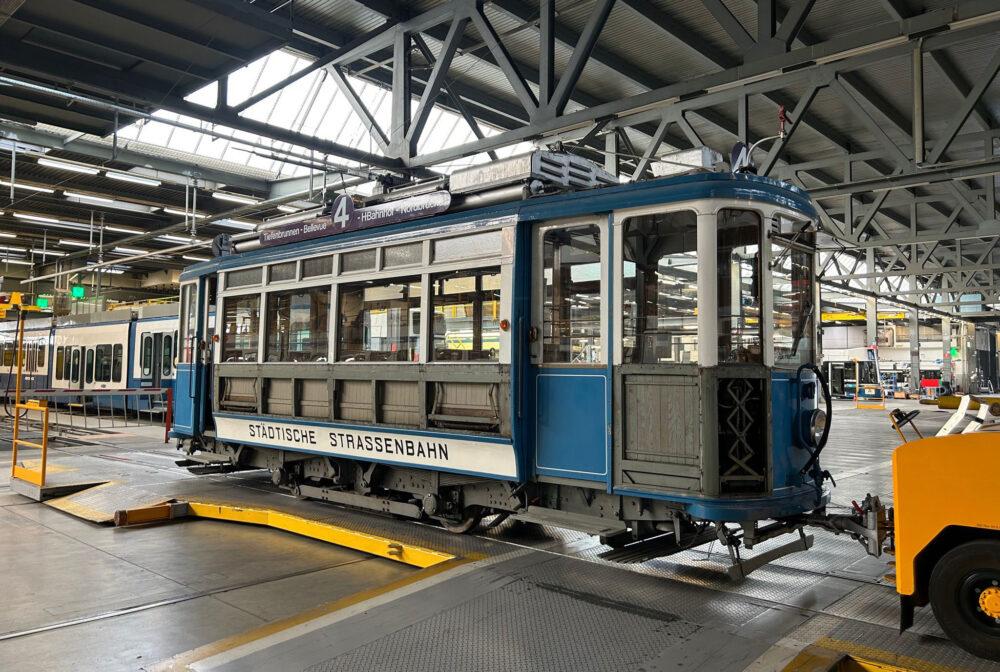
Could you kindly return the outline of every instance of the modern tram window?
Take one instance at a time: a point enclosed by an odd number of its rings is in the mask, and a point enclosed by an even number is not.
[[[141,336],[140,363],[141,375],[144,378],[152,376],[153,358],[153,337],[149,334],[144,332]]]
[[[123,355],[123,344],[115,344],[113,347],[113,351],[112,372],[113,382],[118,383],[122,381]]]
[[[557,228],[545,232],[543,238],[543,319],[542,342],[544,351],[543,358],[544,363],[573,363],[596,364],[601,362],[601,249],[600,230],[597,225],[582,225],[566,228]]]
[[[221,362],[257,362],[259,331],[259,310],[260,298],[259,294],[223,298],[223,326]]]
[[[79,383],[80,379],[81,349],[79,348],[72,348],[71,381],[74,383]]]
[[[65,350],[63,345],[56,348],[56,360],[53,375],[54,379],[60,379],[64,378],[63,371],[65,364]]]
[[[330,290],[325,287],[269,293],[267,299],[266,362],[310,362],[327,361]]]
[[[161,376],[170,376],[172,372],[173,344],[173,336],[169,333],[164,333],[162,338],[161,357]]]
[[[14,352],[15,348],[13,342],[5,342],[3,345],[3,366],[10,367],[14,365]]]
[[[184,345],[180,361],[190,364],[193,360],[198,311],[196,285],[192,283],[183,286],[181,296],[181,308],[180,335]]]
[[[44,368],[45,364],[47,346],[43,343],[38,343],[37,348],[36,365],[38,369]]]
[[[698,358],[697,302],[697,215],[693,210],[626,218],[623,225],[623,362],[628,363],[665,363],[696,362]]]
[[[733,209],[724,209],[719,212],[717,236],[717,270],[719,362],[762,362],[760,290],[760,253],[761,219],[756,212]]]
[[[466,270],[432,276],[433,347],[432,358],[436,360],[468,360],[497,361],[499,353],[501,277],[499,267],[483,269]]]
[[[772,244],[772,258],[775,263],[772,273],[773,291],[774,349],[776,365],[797,366],[813,360],[813,321],[814,305],[813,254],[808,250],[797,247]]]
[[[104,344],[96,346],[95,365],[95,380],[99,382],[111,382],[112,376],[112,348],[111,344]]]
[[[411,362],[416,361],[420,346],[419,329],[414,329],[413,325],[419,325],[419,317],[421,297],[420,277],[410,277],[341,284],[339,288],[340,341],[337,356],[340,361],[392,361]]]
[[[95,352],[93,348],[87,348],[86,353],[86,383],[92,383],[94,380],[94,374]]]

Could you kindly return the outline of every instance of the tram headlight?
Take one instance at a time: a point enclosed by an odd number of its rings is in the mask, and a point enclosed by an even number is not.
[[[813,409],[808,416],[806,437],[813,447],[818,446],[826,427],[828,418],[826,412],[820,409]]]

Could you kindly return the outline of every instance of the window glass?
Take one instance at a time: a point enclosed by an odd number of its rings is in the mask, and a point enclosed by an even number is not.
[[[262,276],[262,267],[251,268],[228,272],[226,275],[226,285],[227,289],[260,284]]]
[[[64,346],[58,346],[56,349],[56,361],[53,373],[54,378],[59,379],[63,379],[63,371],[65,364]]]
[[[394,279],[341,284],[339,289],[340,323],[340,345],[337,355],[340,361],[416,361],[419,350],[419,316],[421,296],[420,277]]]
[[[94,366],[95,352],[93,348],[87,348],[86,353],[86,383],[92,383],[94,380]]]
[[[341,257],[341,271],[345,273],[364,270],[371,270],[375,268],[376,254],[376,249],[369,249],[343,254]]]
[[[383,250],[383,268],[390,268],[409,265],[413,265],[421,263],[422,259],[423,243],[417,243],[388,247]]]
[[[142,334],[141,339],[141,351],[140,355],[141,375],[144,378],[152,376],[153,344],[153,340],[151,335],[147,334]]]
[[[173,336],[169,333],[165,333],[162,338],[161,359],[161,376],[170,376],[172,372],[173,342]]]
[[[39,343],[37,346],[37,355],[36,364],[39,369],[44,368],[45,364],[46,356],[47,345],[43,343]]]
[[[123,348],[123,344],[115,344],[113,348],[113,361],[112,370],[113,382],[117,383],[122,381]]]
[[[432,358],[438,360],[482,360],[497,361],[499,356],[499,319],[501,280],[500,269],[495,267],[436,275],[432,279],[433,337]]]
[[[693,210],[628,218],[623,223],[623,362],[628,363],[697,362],[697,218]]]
[[[775,364],[796,366],[813,360],[813,315],[814,311],[813,276],[813,256],[810,251],[796,247],[786,247],[772,244],[772,258],[775,265],[772,273],[773,291],[773,329]]]
[[[14,352],[15,348],[13,342],[5,342],[3,345],[3,366],[10,367],[14,364]]]
[[[444,261],[495,255],[501,254],[502,248],[502,231],[496,230],[466,236],[437,240],[434,244],[434,260],[439,261]]]
[[[95,369],[95,379],[99,382],[111,382],[112,376],[112,347],[109,343],[96,346]]]
[[[332,256],[312,258],[303,260],[302,277],[307,278],[323,276],[329,276],[332,272]]]
[[[197,296],[196,287],[194,283],[183,286],[182,292],[180,329],[181,339],[184,344],[181,361],[191,363],[193,359],[197,326]]]
[[[240,361],[251,362],[256,362],[257,358],[259,331],[259,307],[260,299],[259,295],[246,295],[248,296],[230,297],[223,299],[223,328],[221,361],[226,362]]]
[[[543,358],[544,363],[575,363],[596,364],[601,362],[601,283],[600,230],[597,225],[583,225],[566,228],[554,229],[545,232],[543,238],[543,326],[542,330]]]
[[[296,279],[296,262],[293,261],[280,264],[272,265],[269,272],[269,282],[275,282],[287,281]]]
[[[270,293],[267,297],[267,346],[266,362],[294,362],[327,361],[330,291],[326,287]]]
[[[69,346],[65,346],[65,358],[63,374],[63,379],[68,380],[72,380],[71,368],[72,352],[72,348]]]
[[[80,379],[80,375],[81,353],[79,348],[73,348],[72,355],[71,379],[73,383],[79,383]]]
[[[719,349],[718,355],[720,363],[733,362],[762,362],[760,319],[760,248],[761,220],[757,213],[743,210],[725,209],[718,214],[717,248]]]

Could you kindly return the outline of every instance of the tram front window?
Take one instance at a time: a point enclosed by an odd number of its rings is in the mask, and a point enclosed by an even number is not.
[[[601,253],[600,228],[594,224],[549,230],[543,234],[543,342],[545,363],[572,363],[601,364]]]
[[[501,280],[500,269],[495,268],[460,271],[434,276],[432,288],[432,302],[434,317],[434,341],[433,358],[440,361],[463,360],[497,361],[499,352],[499,320]]]
[[[421,285],[419,277],[385,279],[342,284],[339,289],[340,343],[337,355],[339,361],[389,361],[410,362],[417,361],[420,344],[418,328],[421,296]]]
[[[698,358],[697,345],[697,215],[692,210],[671,213],[640,216],[626,219],[623,226],[624,279],[623,288],[623,342],[625,363],[697,362]]]
[[[260,296],[256,294],[246,296],[228,297],[223,300],[223,330],[221,358],[223,362],[257,362],[257,353],[259,333],[259,312]]]
[[[327,288],[309,289],[270,293],[267,298],[267,362],[295,362],[326,361],[328,348],[328,316],[330,293]]]
[[[719,363],[760,363],[762,359],[760,291],[760,250],[761,220],[758,214],[751,211],[732,209],[722,209],[718,216],[717,245],[717,268]]]
[[[773,289],[774,348],[776,365],[797,366],[813,360],[813,327],[814,299],[813,254],[803,248],[772,245],[772,258],[776,263],[772,273]]]

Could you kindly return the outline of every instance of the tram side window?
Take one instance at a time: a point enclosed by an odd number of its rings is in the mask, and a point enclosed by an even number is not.
[[[623,283],[623,362],[628,363],[667,363],[696,362],[698,358],[697,302],[697,216],[693,210],[627,218],[623,225],[624,278]]]
[[[75,383],[79,383],[80,379],[81,349],[79,348],[72,348],[71,382]]]
[[[109,343],[96,346],[95,365],[95,380],[99,382],[111,382],[112,374],[112,347]]]
[[[145,333],[141,335],[140,343],[141,341],[140,360],[141,376],[144,378],[152,376],[153,356],[153,339],[151,335]]]
[[[169,333],[165,333],[162,338],[163,338],[161,351],[161,376],[170,376],[172,372],[173,344],[173,336]]]
[[[270,293],[267,298],[266,362],[315,362],[327,360],[330,292],[326,287]]]
[[[118,383],[122,381],[123,348],[123,344],[115,344],[113,348],[112,365],[112,372],[113,382]]]
[[[36,365],[39,370],[45,367],[45,363],[47,346],[43,343],[39,343],[37,346],[37,350]]]
[[[772,258],[777,262],[772,273],[773,291],[773,307],[775,364],[796,366],[813,360],[813,315],[814,311],[813,254],[808,250],[797,247],[786,247],[772,244]]]
[[[56,361],[53,373],[54,378],[59,379],[66,378],[63,374],[65,363],[65,349],[62,345],[56,348]]]
[[[719,346],[718,357],[720,363],[747,362],[762,362],[760,290],[760,251],[761,221],[759,214],[751,211],[724,208],[718,215],[717,261],[718,329]]]
[[[3,366],[10,367],[14,365],[14,352],[15,348],[13,342],[5,342],[3,345]]]
[[[94,369],[95,351],[91,348],[87,348],[86,353],[86,383],[92,383],[94,380]]]
[[[191,364],[193,357],[197,324],[197,296],[196,285],[192,283],[186,285],[182,288],[181,299],[180,337],[183,344],[180,361]]]
[[[441,361],[462,360],[497,361],[499,353],[499,319],[501,287],[500,268],[465,270],[432,276],[433,359]]]
[[[259,310],[260,298],[258,294],[223,298],[223,329],[221,358],[223,362],[257,362],[257,357],[259,333]]]
[[[341,284],[339,292],[340,342],[337,354],[339,361],[392,361],[409,362],[416,361],[419,350],[419,319],[421,296],[421,285],[419,276],[365,282]]]
[[[544,284],[543,311],[543,362],[548,363],[573,363],[596,364],[601,362],[601,283],[600,228],[594,224],[555,229],[545,232],[543,239]]]

